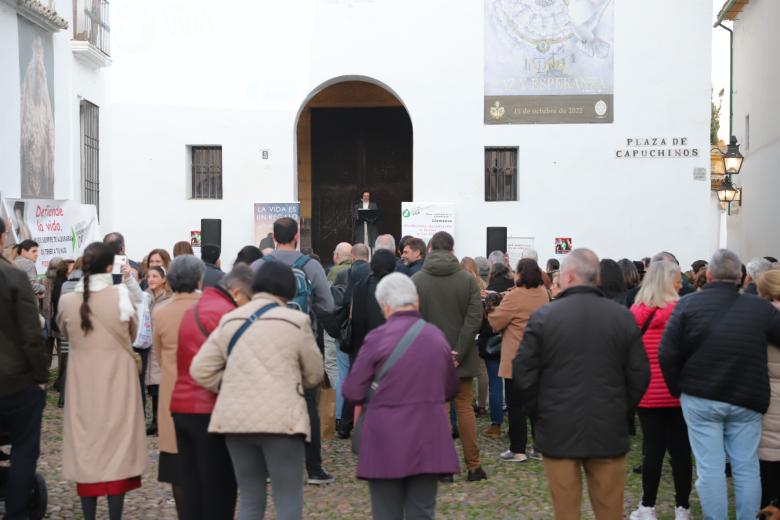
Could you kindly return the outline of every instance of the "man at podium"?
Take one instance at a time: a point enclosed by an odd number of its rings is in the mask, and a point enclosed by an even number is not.
[[[361,200],[357,201],[353,206],[354,239],[354,243],[363,243],[372,248],[378,234],[377,226],[376,224],[378,216],[378,207],[376,203],[370,201],[370,192],[364,190]]]

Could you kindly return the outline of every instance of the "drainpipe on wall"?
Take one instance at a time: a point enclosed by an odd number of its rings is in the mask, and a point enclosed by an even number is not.
[[[722,24],[725,15],[737,0],[730,0],[721,11],[717,20],[713,27],[715,28],[719,27],[729,32],[730,41],[729,70],[729,128],[728,136],[731,137],[733,130],[733,95],[734,45],[734,39],[733,30]],[[728,218],[725,212],[720,214],[719,248],[728,248]]]

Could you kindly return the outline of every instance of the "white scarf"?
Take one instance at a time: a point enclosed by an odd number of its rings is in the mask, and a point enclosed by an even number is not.
[[[129,296],[127,287],[123,283],[115,286],[118,291],[118,301],[120,321],[125,322],[129,321],[131,317],[135,315],[135,310]],[[106,273],[102,274],[90,275],[89,282],[89,288],[90,292],[99,292],[110,287],[114,287],[112,274]],[[77,284],[75,288],[75,292],[84,293],[83,277]]]

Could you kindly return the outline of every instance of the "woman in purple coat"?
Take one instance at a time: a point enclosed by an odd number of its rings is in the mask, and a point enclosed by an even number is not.
[[[374,520],[434,517],[437,485],[440,474],[459,473],[459,467],[445,406],[456,394],[459,382],[449,345],[443,333],[433,325],[426,323],[418,335],[381,381],[376,392],[364,409],[363,428],[360,437],[357,478],[368,480]],[[373,330],[366,336],[357,358],[342,388],[344,398],[357,403],[364,402],[374,377],[410,328],[420,319],[417,292],[414,284],[405,274],[393,273],[383,278],[377,286],[375,296],[387,320],[385,324]]]

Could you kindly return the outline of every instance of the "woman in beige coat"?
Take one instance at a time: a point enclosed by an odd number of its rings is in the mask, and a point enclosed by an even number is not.
[[[87,520],[94,520],[96,513],[97,496],[108,495],[110,520],[121,518],[125,492],[140,487],[147,460],[143,415],[138,379],[139,367],[131,346],[135,333],[135,311],[124,285],[114,286],[111,273],[114,259],[114,252],[106,245],[96,242],[86,247],[83,263],[84,276],[73,293],[65,294],[60,300],[57,320],[61,332],[70,342],[69,361],[67,366],[63,440],[63,478],[76,481],[84,515]]]
[[[489,321],[494,331],[502,333],[501,356],[498,375],[505,380],[505,398],[508,410],[510,448],[499,456],[506,461],[523,462],[527,460],[526,452],[527,436],[527,415],[522,406],[520,398],[513,389],[512,380],[512,363],[521,345],[522,338],[531,314],[550,300],[549,295],[544,285],[542,272],[536,261],[530,258],[524,258],[518,264],[516,274],[516,286],[504,296],[500,305],[487,315]]]
[[[158,480],[172,485],[178,516],[183,519],[182,510],[184,500],[178,461],[175,429],[170,409],[170,403],[177,376],[177,351],[179,327],[185,312],[198,301],[201,295],[200,290],[205,269],[202,261],[191,255],[179,256],[170,264],[167,276],[168,283],[173,291],[172,297],[154,307],[152,314],[153,351],[161,370],[158,412],[159,446],[160,452],[158,474]]]
[[[276,513],[279,520],[299,520],[303,515],[303,471],[305,451],[304,442],[310,438],[310,424],[303,390],[317,386],[323,376],[323,360],[312,333],[308,315],[285,307],[285,302],[296,295],[296,283],[291,268],[279,262],[264,262],[255,274],[253,281],[254,296],[251,302],[223,316],[218,327],[210,336],[193,360],[189,371],[195,381],[218,395],[209,427],[209,432],[225,434],[240,492],[239,520],[263,518],[266,506],[266,479],[270,476]]]
[[[780,350],[779,346],[772,345],[768,346],[768,357],[771,397],[769,408],[762,420],[762,434],[758,452],[760,467],[762,490],[762,496],[761,507],[763,508],[772,503],[780,503]],[[758,280],[757,287],[760,296],[769,300],[780,310],[780,270],[774,269],[763,274]]]

